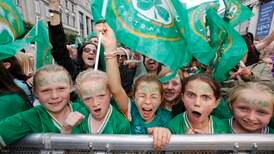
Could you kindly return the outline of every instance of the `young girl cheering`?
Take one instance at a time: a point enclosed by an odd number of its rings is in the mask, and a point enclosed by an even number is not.
[[[264,134],[273,133],[274,130],[267,126],[273,116],[274,102],[273,91],[267,86],[260,83],[253,82],[249,82],[240,85],[232,89],[229,96],[228,101],[230,103],[230,107],[233,113],[233,117],[228,120],[232,133],[259,133]]]
[[[174,119],[170,121],[168,128],[169,128],[172,134],[210,134],[229,133],[228,125],[223,121],[215,117],[210,115],[213,109],[219,104],[220,94],[220,88],[219,84],[206,74],[197,74],[189,77],[183,80],[182,89],[182,100],[184,104],[186,110],[184,113],[177,115]]]
[[[83,101],[87,109],[82,112],[87,114],[84,115],[88,115],[81,124],[81,128],[83,129],[83,133],[92,134],[130,134],[130,127],[129,123],[123,115],[114,107],[110,104],[111,98],[111,94],[109,88],[107,77],[106,73],[101,71],[96,71],[89,69],[82,72],[78,75],[76,79],[77,91],[79,95]]]

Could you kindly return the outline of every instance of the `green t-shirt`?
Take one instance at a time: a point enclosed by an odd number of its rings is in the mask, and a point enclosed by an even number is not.
[[[45,133],[49,132],[54,133],[60,133],[61,131],[61,127],[54,120],[43,106],[39,105],[31,109],[17,114],[12,116],[5,119],[0,122],[0,142],[4,147],[6,144],[10,144],[32,133]],[[82,106],[76,103],[71,103],[70,106],[72,111],[78,111]],[[72,131],[73,134],[80,133],[81,133],[81,129],[80,129],[79,125],[75,127],[74,127]]]
[[[167,127],[167,123],[170,121],[171,117],[171,112],[163,108],[158,108],[158,109],[155,114],[156,114],[154,118],[151,122],[147,123],[145,123],[139,112],[135,103],[134,101],[133,103],[131,99],[130,104],[130,112],[132,120],[131,121],[131,130],[132,134],[147,134],[147,128],[156,127]]]
[[[172,134],[185,134],[190,127],[191,127],[189,123],[188,119],[186,115],[186,112],[185,112],[178,115],[173,119],[169,122],[168,127],[170,130]],[[211,133],[212,134],[218,134],[229,133],[229,127],[227,123],[223,120],[218,119],[218,118],[211,115],[210,117]]]
[[[221,98],[220,102],[216,108],[212,111],[211,115],[212,115],[220,119],[226,119],[232,117],[232,114],[229,108],[229,106],[227,102],[226,102],[224,98]]]
[[[31,108],[27,103],[21,96],[16,93],[2,93],[4,94],[0,94],[0,121],[5,118],[13,115],[20,112],[27,110]]]
[[[111,104],[108,112],[101,127],[98,132],[98,134],[130,134],[130,125],[127,119],[114,107],[113,108]],[[83,133],[90,134],[92,134],[90,120],[91,116],[92,116],[87,109],[84,112],[88,113],[88,117],[87,115],[81,124],[80,124],[83,131]]]
[[[273,129],[269,127],[264,127],[261,132],[261,134],[274,134],[274,129]],[[235,134],[236,134],[234,130],[232,124],[233,120],[233,116],[232,118],[226,119],[226,121],[230,128],[230,133]]]

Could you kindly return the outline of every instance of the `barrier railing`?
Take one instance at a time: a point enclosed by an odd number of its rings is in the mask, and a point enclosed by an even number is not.
[[[46,152],[55,153],[76,153],[105,152],[105,153],[112,152],[118,153],[139,152],[154,152],[152,141],[152,137],[145,135],[74,135],[52,134],[34,134],[26,137],[17,143],[1,149],[0,153],[42,153]],[[207,153],[233,153],[242,152],[257,153],[261,152],[266,153],[274,153],[274,135],[246,134],[232,135],[234,134],[229,134],[225,135],[173,135],[170,142],[163,150],[163,152],[177,152],[181,153],[186,152],[191,152],[191,153],[207,151]]]

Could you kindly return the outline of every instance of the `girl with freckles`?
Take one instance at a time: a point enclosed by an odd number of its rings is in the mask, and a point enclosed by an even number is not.
[[[252,133],[267,134],[274,133],[274,130],[267,126],[273,116],[274,104],[274,98],[273,91],[267,86],[260,83],[252,82],[247,82],[249,83],[244,83],[238,86],[233,88],[230,92],[228,99],[229,104],[231,109],[233,113],[233,117],[227,120],[230,126],[231,133]]]
[[[172,134],[212,134],[229,133],[228,125],[224,122],[226,121],[221,120],[214,116],[210,115],[213,109],[216,108],[219,103],[220,95],[220,88],[219,84],[206,74],[198,74],[190,76],[184,79],[182,85],[182,100],[184,104],[186,111],[178,115],[173,119],[169,123],[168,127]]]
[[[0,143],[4,146],[13,143],[27,135],[34,133],[45,133],[49,132],[54,133],[81,133],[81,130],[78,124],[84,117],[81,113],[77,112],[83,107],[77,103],[70,103],[70,93],[72,86],[72,81],[69,74],[63,67],[56,65],[48,65],[39,69],[35,74],[33,80],[33,90],[34,94],[38,99],[41,105],[35,107],[26,111],[16,114],[5,119],[0,122]]]

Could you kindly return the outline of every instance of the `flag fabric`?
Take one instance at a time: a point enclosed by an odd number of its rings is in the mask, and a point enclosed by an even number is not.
[[[175,19],[170,7],[170,4],[165,0],[146,1],[134,0],[128,1],[108,0],[108,3],[105,20],[111,27],[114,31],[116,35],[117,40],[121,43],[128,47],[132,50],[142,54],[155,60],[161,63],[166,66],[170,69],[175,72],[180,68],[185,65],[189,63],[191,56],[185,51],[184,46],[184,41],[179,29],[177,28]],[[103,1],[101,0],[93,0],[91,4],[91,8],[94,19],[95,22],[101,20],[102,18],[100,14],[102,9]]]
[[[16,7],[13,3],[12,0],[1,0],[0,3],[0,43],[3,44],[11,43],[12,42],[18,37],[24,33],[24,26],[22,18],[19,12]]]
[[[206,10],[210,9],[208,8],[213,8],[218,9],[219,7],[219,1],[208,1],[210,2],[205,2],[200,4],[200,5],[188,9],[189,19],[190,29],[188,32],[188,37],[189,41],[187,47],[189,52],[201,63],[205,65],[209,65],[210,62],[213,58],[215,54],[214,50],[210,46],[207,34],[207,30],[205,22]],[[176,6],[178,7],[178,3]]]
[[[246,6],[242,4],[239,0],[224,0],[225,6],[226,7],[225,11],[224,20],[230,24],[230,25],[234,27],[235,26],[246,20],[250,19],[253,15],[254,16],[253,12]]]
[[[25,38],[29,43],[31,42],[35,42],[36,48],[36,59],[35,63],[36,69],[38,69],[44,65],[49,64],[51,64],[53,59],[51,53],[52,46],[49,40],[49,35],[48,30],[46,26],[42,20],[38,20],[31,30],[29,32],[25,37]]]
[[[27,46],[28,44],[28,42],[24,39],[19,39],[21,40],[16,40],[13,42],[6,44],[0,45],[0,61],[4,59],[9,58],[15,56],[16,53]]]
[[[241,36],[237,31],[235,31],[233,27],[228,24],[218,15],[216,11],[212,9],[208,9],[207,12],[207,24],[209,25],[210,31],[211,44],[214,49],[217,50],[215,59],[212,63],[213,71],[213,78],[216,80],[221,82],[226,80],[229,76],[229,71],[238,64],[248,50],[245,42]]]
[[[2,60],[11,57],[15,55],[17,51],[19,51],[28,45],[27,41],[23,39],[21,40],[14,40],[18,37],[24,33],[24,27],[22,18],[18,11],[16,7],[13,3],[12,0],[1,0],[0,3],[0,60]]]

